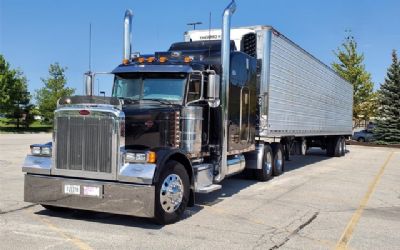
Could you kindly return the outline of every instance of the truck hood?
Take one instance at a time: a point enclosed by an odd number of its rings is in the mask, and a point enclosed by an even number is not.
[[[123,110],[125,114],[125,144],[127,149],[146,150],[161,147],[173,147],[175,142],[175,135],[176,131],[179,127],[176,120],[176,112],[180,111],[180,106],[176,105],[166,105],[157,103],[153,104],[146,104],[141,103],[137,104],[123,105]]]

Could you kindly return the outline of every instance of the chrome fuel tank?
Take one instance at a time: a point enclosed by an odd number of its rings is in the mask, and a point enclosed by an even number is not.
[[[182,127],[181,145],[181,149],[186,152],[191,153],[197,153],[201,152],[202,138],[202,132],[203,112],[203,108],[196,106],[183,107],[181,115]]]

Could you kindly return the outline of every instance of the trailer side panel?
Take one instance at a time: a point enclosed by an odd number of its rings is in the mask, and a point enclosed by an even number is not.
[[[274,30],[269,30],[272,34],[270,56],[270,68],[268,92],[267,127],[263,129],[264,135],[269,137],[290,136],[340,135],[347,135],[351,134],[352,124],[352,86],[338,75],[330,68],[305,51],[285,37]]]

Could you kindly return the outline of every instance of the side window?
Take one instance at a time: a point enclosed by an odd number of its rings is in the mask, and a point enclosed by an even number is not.
[[[187,98],[187,102],[188,102],[200,99],[201,91],[201,78],[200,76],[192,75],[192,76],[189,82],[188,87]]]

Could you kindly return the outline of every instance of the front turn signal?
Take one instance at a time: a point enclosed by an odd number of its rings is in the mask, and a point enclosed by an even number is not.
[[[156,161],[156,153],[152,151],[151,151],[149,152],[148,153],[148,158],[147,162],[150,163],[155,163]]]

